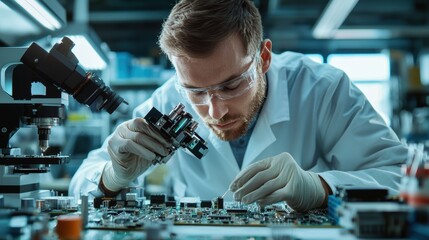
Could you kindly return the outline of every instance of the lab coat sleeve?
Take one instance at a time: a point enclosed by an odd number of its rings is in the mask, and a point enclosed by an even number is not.
[[[319,110],[318,130],[320,129],[319,135],[323,144],[323,160],[331,170],[320,173],[320,175],[334,191],[336,186],[344,184],[351,184],[363,186],[380,186],[387,187],[392,195],[397,194],[400,177],[400,166],[406,161],[407,149],[405,145],[401,143],[394,132],[374,109],[362,93],[348,78],[343,72],[337,72],[339,81],[332,81],[323,96]]]
[[[89,153],[87,157],[82,163],[78,170],[73,177],[70,184],[69,189],[69,195],[77,197],[83,194],[88,195],[90,199],[103,196],[103,194],[98,187],[104,168],[109,161],[111,161],[107,150],[107,146],[108,140],[111,136],[109,136],[104,142],[102,146],[98,149],[94,150]],[[144,186],[144,177],[152,171],[154,167],[151,167],[143,174],[129,184],[130,187],[135,186]]]
[[[111,136],[111,134],[104,142],[102,146],[98,149],[91,151],[81,165],[73,177],[69,187],[69,196],[79,196],[82,194],[87,194],[90,198],[102,196],[102,193],[98,187],[104,167],[111,160],[107,150],[108,142]],[[171,95],[171,90],[175,88],[171,80],[165,84],[154,92],[152,96],[133,110],[133,118],[140,117],[144,117],[149,110],[153,107],[155,107],[159,110],[164,113],[171,110],[173,107],[172,103],[168,103],[166,96]],[[138,177],[135,181],[131,182],[129,186],[143,186],[145,176],[149,174],[154,168],[152,167],[144,172],[145,173]]]
[[[77,197],[83,194],[88,195],[90,198],[102,196],[102,192],[98,189],[98,185],[104,168],[106,164],[110,159],[109,155],[107,151],[107,139],[103,144],[101,148],[94,150],[89,153],[87,157],[82,163],[71,180],[69,187],[69,195]]]

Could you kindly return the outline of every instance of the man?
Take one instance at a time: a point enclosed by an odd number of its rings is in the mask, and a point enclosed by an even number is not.
[[[91,152],[71,181],[70,194],[89,193],[96,196],[102,194],[113,196],[121,189],[132,184],[141,184],[156,155],[166,156],[172,181],[175,196],[199,196],[203,199],[212,199],[223,194],[228,189],[233,192],[234,199],[246,203],[258,202],[263,205],[283,201],[296,210],[301,211],[324,206],[328,195],[339,184],[348,184],[388,187],[392,194],[397,193],[399,178],[399,166],[406,159],[407,151],[394,133],[383,121],[360,91],[352,84],[343,72],[327,65],[316,64],[300,54],[289,52],[278,55],[271,53],[272,41],[263,39],[260,15],[251,0],[182,0],[176,4],[164,25],[160,37],[160,47],[169,58],[176,69],[176,76],[155,91],[152,97],[135,109],[134,118],[121,124],[99,150]],[[170,144],[148,125],[142,117],[154,106],[163,113],[169,113],[179,102],[184,103],[186,111],[192,114],[200,124],[197,130],[200,136],[208,142],[209,153],[201,161],[181,149],[172,156],[168,155]]]

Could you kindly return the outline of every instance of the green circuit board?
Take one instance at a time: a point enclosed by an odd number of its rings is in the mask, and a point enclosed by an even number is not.
[[[289,208],[283,203],[261,207],[255,203],[247,205],[237,202],[227,202],[223,203],[223,199],[219,199],[211,200],[212,204],[207,204],[207,201],[176,202],[176,204],[169,204],[163,201],[155,203],[141,204],[130,204],[125,201],[118,201],[106,203],[104,199],[104,205],[97,205],[90,214],[88,226],[89,229],[130,230],[134,229],[138,230],[154,223],[166,223],[176,225],[211,226],[251,226],[260,227],[277,225],[284,226],[307,227],[334,227],[333,223],[327,218],[327,209],[318,209],[303,213],[296,212]]]

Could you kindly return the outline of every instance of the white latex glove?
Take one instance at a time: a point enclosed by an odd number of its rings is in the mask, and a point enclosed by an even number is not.
[[[318,174],[301,169],[293,158],[289,153],[281,153],[279,155],[261,160],[249,166],[241,172],[231,184],[230,189],[234,194],[235,200],[248,204],[257,201],[263,206],[281,201],[285,201],[292,208],[297,211],[304,211],[322,206],[325,199],[325,191]]]
[[[113,134],[112,138],[108,142],[108,150],[111,160],[104,168],[102,176],[102,181],[105,187],[112,192],[118,191],[122,188],[128,186],[130,182],[134,180],[152,165],[153,161],[156,157],[156,154],[163,156],[162,162],[166,163],[172,155],[170,148],[171,144],[168,142],[142,118],[136,118],[125,122],[118,126]]]

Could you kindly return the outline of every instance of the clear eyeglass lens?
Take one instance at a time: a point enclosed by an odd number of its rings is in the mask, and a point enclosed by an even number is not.
[[[249,69],[240,76],[232,80],[220,85],[209,88],[203,89],[188,89],[183,87],[176,81],[176,85],[180,93],[186,98],[193,104],[198,105],[207,105],[212,97],[216,97],[221,100],[228,100],[233,98],[238,97],[244,94],[252,88],[254,84],[256,73],[256,65],[254,61]]]
[[[207,104],[214,95],[221,100],[226,100],[243,95],[246,92],[250,89],[253,79],[249,76],[244,77],[236,80],[238,81],[229,84],[220,88],[207,91],[186,91],[185,93],[190,101],[195,104]]]

